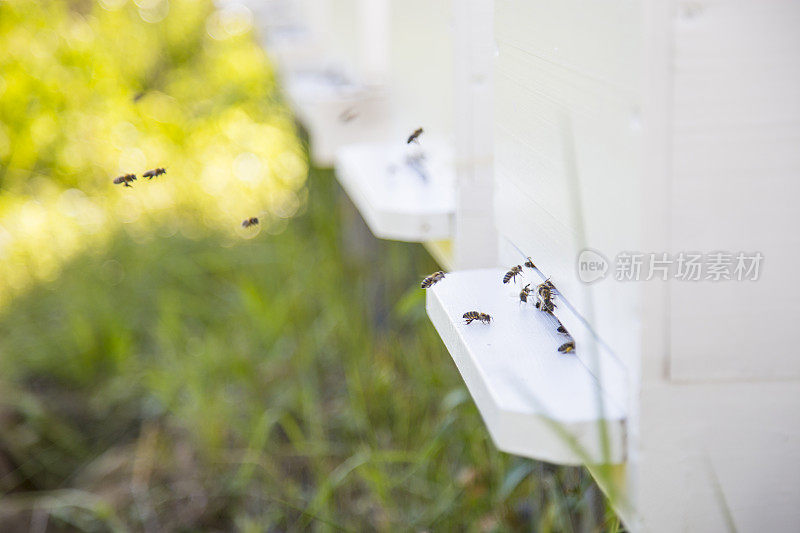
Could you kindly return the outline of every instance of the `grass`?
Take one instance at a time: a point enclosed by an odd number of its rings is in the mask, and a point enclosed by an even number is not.
[[[0,291],[0,531],[190,531],[339,530],[598,531],[617,527],[586,470],[556,467],[500,453],[495,449],[456,369],[426,317],[419,279],[438,268],[420,245],[374,240],[328,171],[314,169],[305,177],[305,152],[274,89],[270,70],[248,33],[221,40],[208,38],[205,17],[214,14],[207,3],[171,1],[165,38],[140,18],[141,8],[122,2],[106,2],[113,10],[88,9],[88,2],[57,2],[47,11],[25,1],[0,4],[0,42],[18,42],[18,26],[1,21],[28,22],[24,27],[59,27],[86,40],[86,25],[96,34],[152,35],[155,43],[143,42],[130,61],[118,50],[82,45],[79,64],[106,65],[121,80],[94,94],[115,118],[98,117],[94,126],[113,134],[84,136],[79,158],[61,117],[88,112],[86,80],[72,70],[71,91],[47,92],[22,68],[28,52],[21,46],[2,63],[5,87],[28,86],[41,114],[54,116],[56,137],[30,133],[25,118],[0,105],[8,150],[0,150],[0,271],[14,281]],[[108,183],[121,161],[168,167],[166,179],[123,190]],[[226,57],[235,57],[235,72],[214,75],[204,90],[186,82],[213,67],[225,70]],[[237,222],[253,214],[250,202],[259,202],[263,224],[252,233],[242,233]],[[169,120],[148,121],[147,104],[167,113]],[[135,127],[122,126],[124,143],[112,137],[122,121]],[[142,89],[148,94],[136,103],[129,96]]]
[[[14,301],[0,317],[0,335],[4,339],[3,372],[14,388],[3,396],[6,428],[0,441],[8,469],[0,479],[0,488],[13,496],[4,505],[9,521],[34,506],[30,496],[44,490],[44,507],[60,521],[82,527],[105,519],[99,509],[113,509],[119,522],[142,527],[150,521],[162,528],[304,528],[383,529],[515,529],[542,523],[541,530],[570,531],[598,521],[598,494],[583,470],[551,468],[496,451],[455,368],[425,316],[420,274],[436,269],[421,246],[372,240],[328,173],[316,171],[310,176],[308,208],[280,233],[229,244],[226,236],[158,237],[142,245],[121,233],[108,249],[73,258],[55,281],[39,285]],[[97,507],[69,504],[77,493]]]

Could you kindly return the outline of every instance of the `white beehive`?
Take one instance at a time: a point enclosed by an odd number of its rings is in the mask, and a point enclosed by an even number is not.
[[[440,262],[449,267],[490,266],[496,262],[496,239],[491,217],[491,150],[492,4],[484,0],[453,3],[449,0],[424,1],[372,0],[293,2],[293,10],[281,3],[283,12],[300,13],[284,43],[267,40],[282,73],[284,89],[297,115],[309,132],[311,156],[316,164],[326,166],[336,161],[337,175],[376,236],[424,243]],[[417,143],[406,143],[408,136],[419,127],[425,130]]]
[[[367,139],[379,139],[388,134],[385,127],[388,112],[385,74],[388,57],[384,45],[385,23],[388,19],[378,3],[364,0],[271,0],[263,4],[255,4],[259,29],[263,31],[265,44],[277,68],[286,96],[309,135],[312,160],[319,166],[331,166],[337,149],[341,146]],[[271,20],[280,21],[270,25]]]
[[[491,204],[486,201],[491,190],[491,69],[492,46],[491,4],[484,1],[474,2],[383,0],[388,21],[387,46],[389,59],[386,77],[390,100],[389,139],[341,148],[337,160],[337,175],[361,211],[373,232],[380,237],[425,243],[438,260],[446,266],[489,266],[494,263],[496,251],[494,228],[491,223]],[[425,129],[418,144],[406,144],[407,137],[418,128]],[[424,156],[421,165],[407,163],[419,156]],[[482,130],[480,143],[475,142],[475,130]]]
[[[497,0],[496,5],[495,167],[494,200],[502,266],[520,264],[528,254],[560,290],[558,317],[577,338],[577,365],[560,364],[551,339],[539,333],[547,322],[540,312],[524,323],[508,289],[505,302],[496,295],[504,290],[495,273],[469,272],[454,273],[429,292],[428,313],[453,354],[498,445],[511,452],[569,464],[578,457],[595,472],[598,449],[604,462],[619,464],[601,483],[616,495],[615,505],[632,531],[790,530],[800,514],[800,436],[796,430],[800,400],[800,367],[791,326],[800,316],[800,289],[785,284],[793,268],[800,212],[793,207],[800,189],[800,35],[793,28],[800,19],[800,5],[792,2],[558,2]],[[621,253],[676,257],[682,252],[762,254],[763,262],[758,281],[711,281],[680,281],[671,270],[668,281],[615,281]],[[588,285],[578,278],[579,254],[587,248],[604,255],[610,269],[605,278]],[[485,328],[461,325],[458,309],[470,302],[504,318]],[[558,384],[570,388],[571,407],[585,406],[582,415],[552,407],[565,397]],[[598,435],[586,434],[592,420],[606,431]],[[605,399],[602,409],[586,398]]]
[[[800,434],[796,431],[800,401],[800,358],[793,347],[793,325],[800,317],[800,290],[788,282],[796,253],[800,175],[800,5],[790,0],[745,3],[729,0],[680,2],[496,0],[433,1],[362,0],[354,27],[341,19],[349,10],[313,19],[347,75],[380,84],[386,99],[373,130],[359,126],[343,145],[323,127],[311,140],[329,154],[336,149],[339,178],[377,236],[414,241],[442,240],[453,245],[427,244],[441,263],[458,269],[428,291],[427,311],[453,357],[497,445],[508,452],[564,464],[586,464],[610,495],[629,529],[636,531],[788,531],[800,516]],[[682,252],[761,253],[763,261],[758,281],[679,281],[668,271],[669,281],[616,281],[621,254],[668,254],[672,259]],[[556,315],[576,340],[576,354],[561,356],[553,318],[519,302],[520,281],[503,285],[502,274],[530,256],[539,269],[525,269],[522,285],[550,278],[559,290]],[[428,151],[433,183],[423,183],[405,165],[405,137],[420,125],[426,129],[421,146]],[[331,121],[335,111],[322,105],[298,110],[305,123]],[[579,257],[607,267],[604,279],[581,281]],[[460,315],[469,310],[489,312],[494,321],[466,325]]]
[[[455,205],[455,179],[453,155],[453,45],[450,33],[452,17],[450,0],[420,1],[377,0],[372,3],[381,5],[386,32],[383,36],[387,53],[385,76],[390,105],[385,128],[386,138],[371,138],[362,143],[343,147],[337,154],[336,175],[359,209],[373,233],[378,237],[416,242],[449,240],[453,236]],[[420,127],[425,131],[414,143],[406,143],[409,136]]]

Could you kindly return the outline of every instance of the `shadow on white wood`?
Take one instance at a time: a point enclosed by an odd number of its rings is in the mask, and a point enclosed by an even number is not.
[[[338,151],[336,161],[336,173],[340,182],[361,213],[374,235],[380,238],[416,242],[448,239],[452,236],[455,207],[455,182],[452,158],[449,150],[440,146],[405,144],[405,138],[394,142],[357,144],[344,147]]]

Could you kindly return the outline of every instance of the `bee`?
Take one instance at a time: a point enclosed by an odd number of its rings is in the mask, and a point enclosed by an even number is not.
[[[438,271],[424,278],[421,283],[421,288],[426,289],[430,287],[445,277],[445,273],[442,271]]]
[[[565,354],[573,352],[575,349],[575,344],[574,340],[570,340],[559,347],[558,350],[560,353]]]
[[[537,286],[536,290],[538,295],[543,298],[548,299],[552,299],[554,293],[558,293],[555,287],[551,281],[550,283],[549,278]]]
[[[476,311],[469,311],[471,312],[464,313],[463,317],[468,325],[469,324],[476,320],[483,322],[485,324],[489,324],[491,320],[491,316],[487,314]]]
[[[419,144],[418,138],[421,136],[424,130],[421,127],[416,130],[409,136],[407,140],[407,144],[414,142],[418,144]]]
[[[531,258],[529,257],[527,257],[524,266],[532,269],[536,269],[536,267]]]
[[[553,300],[552,295],[548,287],[537,287],[537,301],[535,305],[537,309],[539,309],[544,312],[553,313],[554,309],[557,307]]]
[[[164,168],[157,168],[155,169],[146,171],[141,175],[144,177],[151,179],[160,175],[165,174],[166,174],[166,169]]]
[[[131,187],[130,183],[138,179],[135,174],[125,174],[114,179],[113,182],[115,184],[122,184],[126,187]]]
[[[516,275],[521,275],[522,271],[522,267],[519,265],[513,267],[507,272],[503,278],[503,283],[506,284],[511,280],[515,280]]]
[[[353,120],[359,116],[358,112],[352,107],[346,109],[340,113],[339,117],[338,117],[340,121],[344,123],[348,123]]]
[[[550,278],[548,278],[540,285],[546,287],[553,293],[558,294],[558,291],[554,285],[550,280]]]
[[[552,291],[546,286],[539,285],[536,290],[537,298],[540,300],[552,300],[553,296]]]
[[[559,325],[556,331],[561,334],[565,335],[570,336],[569,332],[566,329],[559,321]]]
[[[527,303],[531,290],[530,287],[530,283],[524,287],[520,293],[519,297],[521,302]]]
[[[552,313],[557,306],[553,302],[552,300],[539,298],[539,301],[536,302],[535,307],[543,312]]]
[[[260,220],[256,217],[252,217],[245,220],[241,224],[243,228],[247,228],[254,225],[258,225]]]

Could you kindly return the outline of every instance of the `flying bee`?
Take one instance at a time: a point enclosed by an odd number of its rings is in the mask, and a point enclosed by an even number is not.
[[[421,136],[424,130],[421,127],[417,129],[408,137],[407,141],[407,145],[413,142],[419,144],[418,138]]]
[[[485,313],[480,312],[476,311],[472,311],[464,313],[463,317],[465,320],[467,325],[476,320],[480,321],[485,324],[489,324],[491,320],[491,316]]]
[[[350,122],[359,116],[358,112],[354,108],[350,107],[341,112],[338,118],[343,123],[348,123]]]
[[[522,275],[522,267],[519,265],[513,267],[504,275],[503,280],[504,285],[513,279],[515,281],[516,274]]]
[[[126,187],[131,187],[130,183],[136,180],[137,178],[135,174],[125,174],[114,179],[113,182],[115,184],[122,184]]]
[[[574,340],[570,340],[559,347],[558,350],[560,353],[565,354],[573,352],[575,349],[575,344]]]
[[[527,303],[531,290],[530,288],[530,284],[527,284],[522,290],[520,293],[519,297],[521,302]]]
[[[160,175],[165,174],[166,174],[166,169],[164,168],[157,168],[155,169],[146,171],[141,175],[144,177],[151,179]]]
[[[421,288],[426,289],[430,287],[445,277],[445,273],[442,271],[438,271],[424,278],[421,283]]]
[[[247,228],[251,226],[258,225],[260,220],[256,217],[252,217],[243,221],[241,225],[243,228]]]
[[[527,257],[524,266],[532,269],[536,269],[536,267],[531,258],[529,257]]]

